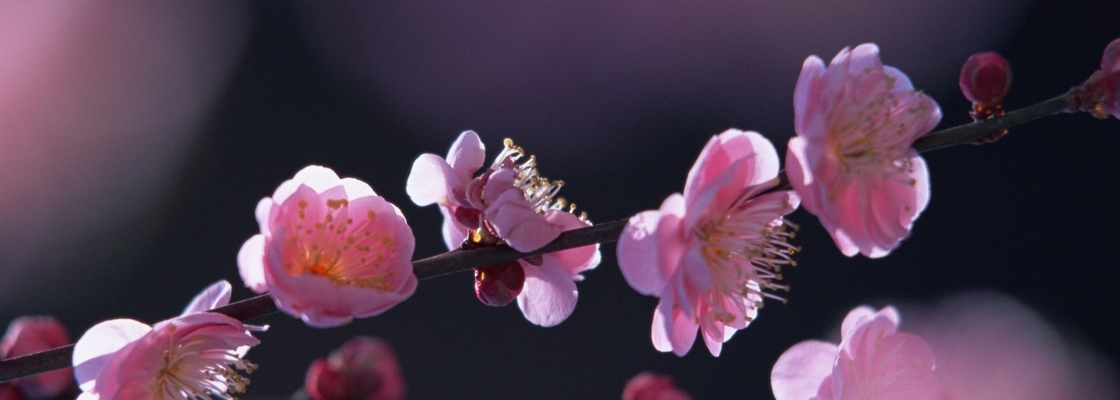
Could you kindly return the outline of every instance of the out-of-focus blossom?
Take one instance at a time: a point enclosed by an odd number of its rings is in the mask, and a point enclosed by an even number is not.
[[[224,315],[205,311],[228,304],[231,288],[229,282],[221,281],[206,289],[193,299],[182,315],[150,326],[131,319],[117,319],[98,323],[85,332],[75,345],[73,359],[74,373],[82,392],[78,400],[117,399],[154,399],[158,400],[208,398],[231,399],[233,394],[244,392],[249,380],[238,371],[251,372],[257,367],[243,358],[249,347],[260,344],[240,321]]]
[[[959,86],[965,97],[975,105],[987,108],[1000,107],[1012,81],[1012,74],[1009,64],[1006,59],[996,52],[982,52],[970,56],[962,66],[959,78]]]
[[[1044,400],[1053,399],[1080,400],[1120,398],[1116,368],[1103,357],[1080,344],[1066,340],[1055,328],[1036,312],[1006,295],[988,292],[957,295],[931,307],[902,308],[907,316],[906,330],[920,336],[931,347],[937,362],[936,375],[942,394],[939,400],[989,399],[994,400]]]
[[[352,178],[340,179],[332,170],[319,166],[308,166],[280,185],[272,196],[260,200],[255,215],[262,231],[244,243],[238,255],[239,270],[245,285],[257,293],[269,292],[279,309],[315,327],[332,327],[347,324],[353,319],[378,315],[411,296],[417,285],[411,262],[415,243],[413,235],[403,215],[397,207],[376,194],[368,184]]]
[[[400,400],[406,398],[406,387],[401,375],[399,363],[390,345],[380,339],[360,336],[350,340],[334,352],[326,359],[317,359],[311,365],[306,375],[305,389],[312,400]]]
[[[937,380],[934,374],[934,356],[929,346],[918,336],[897,331],[900,320],[897,310],[887,307],[877,312],[868,307],[859,307],[849,313],[842,323],[842,339],[840,345],[812,340],[799,343],[783,353],[772,370],[771,382],[776,400],[830,399],[835,400],[939,399]]]
[[[522,162],[524,151],[507,139],[501,152],[491,166],[476,177],[475,173],[482,167],[485,157],[485,148],[474,131],[465,131],[454,142],[446,158],[431,154],[423,154],[415,161],[405,189],[416,205],[438,204],[444,216],[443,235],[448,249],[485,247],[504,243],[521,252],[536,250],[554,240],[561,232],[591,226],[584,215],[573,215],[575,206],[555,197],[564,182],[551,181],[539,175],[534,156]],[[565,320],[573,311],[578,298],[578,292],[574,282],[583,279],[582,272],[598,266],[600,254],[596,244],[475,269],[476,295],[485,305],[505,306],[515,299],[526,318],[533,323],[542,326],[553,326]]]
[[[908,77],[895,68],[882,65],[875,44],[864,44],[852,49],[845,48],[826,67],[820,57],[812,56],[806,59],[795,89],[794,100],[796,136],[790,140],[786,158],[787,174],[791,184],[803,200],[805,209],[817,216],[845,255],[854,256],[857,252],[872,258],[885,256],[908,236],[913,222],[928,204],[930,191],[926,163],[911,146],[916,139],[930,131],[939,122],[941,115],[938,105],[926,95],[914,90]]]
[[[668,376],[655,374],[651,372],[642,372],[630,380],[625,387],[622,396],[622,400],[691,400],[692,397],[674,385],[672,378]]]
[[[789,289],[780,284],[782,266],[795,264],[789,257],[797,250],[786,241],[794,235],[782,217],[796,209],[799,199],[792,191],[771,191],[778,183],[779,160],[773,145],[758,133],[732,129],[713,137],[704,148],[687,177],[684,193],[670,195],[657,210],[645,211],[632,217],[620,238],[617,251],[619,266],[627,282],[640,293],[660,298],[652,323],[652,340],[656,349],[682,356],[690,350],[699,329],[710,352],[717,357],[723,345],[738,329],[743,329],[755,318],[764,297],[779,298],[770,292]]]
[[[1071,108],[1084,110],[1099,118],[1105,118],[1110,115],[1120,120],[1120,37],[1109,43],[1105,49],[1101,61],[1100,70],[1096,71],[1084,84],[1075,89],[1073,98],[1071,98]]]
[[[30,354],[70,344],[70,337],[65,327],[56,318],[49,316],[24,316],[12,321],[0,342],[0,359],[6,359]],[[71,368],[66,368],[22,378],[3,385],[7,386],[14,383],[13,387],[18,388],[25,398],[32,399],[40,399],[55,398],[71,388],[73,380]],[[0,399],[5,398],[3,394]]]

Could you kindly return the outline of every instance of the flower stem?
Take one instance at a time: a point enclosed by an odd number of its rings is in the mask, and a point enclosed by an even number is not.
[[[427,279],[478,267],[516,260],[521,258],[600,243],[617,241],[629,219],[624,219],[564,232],[551,243],[533,252],[521,253],[505,245],[501,245],[469,250],[455,250],[412,262],[414,273],[420,279]],[[1070,104],[1071,91],[1043,102],[1008,113],[1003,117],[954,127],[931,133],[920,138],[912,145],[917,151],[924,152],[959,144],[974,143],[989,133],[1057,113],[1077,111]],[[71,366],[71,361],[74,345],[69,345],[28,355],[0,361],[0,382]],[[278,311],[275,304],[267,293],[211,310],[244,321],[272,314]],[[779,183],[775,190],[786,190],[791,188],[783,171],[778,177]]]

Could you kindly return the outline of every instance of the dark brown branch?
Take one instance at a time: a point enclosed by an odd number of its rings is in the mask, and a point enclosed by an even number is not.
[[[521,253],[505,245],[469,250],[456,250],[412,262],[414,272],[419,279],[426,279],[488,265],[496,264],[531,256],[599,243],[612,242],[618,239],[628,220],[624,219],[580,229],[564,232],[553,242],[533,252]],[[1075,111],[1069,105],[1070,94],[1068,93],[1034,105],[1011,112],[1000,118],[958,126],[931,133],[917,140],[912,147],[923,152],[960,144],[975,143],[990,133],[1052,114]],[[0,361],[0,382],[47,371],[70,367],[73,350],[73,344],[29,355]],[[233,303],[213,310],[240,320],[244,321],[272,314],[278,311],[272,299],[266,294]],[[779,184],[774,190],[788,190],[790,185],[784,173],[779,173]]]

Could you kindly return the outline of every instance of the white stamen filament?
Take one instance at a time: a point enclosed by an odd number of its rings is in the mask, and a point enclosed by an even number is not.
[[[238,357],[236,350],[220,347],[221,343],[215,343],[203,337],[193,336],[184,343],[176,343],[173,334],[170,339],[169,349],[164,352],[164,365],[153,384],[153,395],[151,400],[196,399],[212,400],[217,399],[231,400],[236,398],[230,394],[244,392],[250,381],[244,376],[239,374],[238,369],[248,374],[256,370],[256,365]]]

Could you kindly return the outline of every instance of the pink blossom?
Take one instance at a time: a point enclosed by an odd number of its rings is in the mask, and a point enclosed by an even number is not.
[[[655,374],[650,372],[642,372],[630,380],[625,387],[622,396],[622,400],[691,400],[692,397],[674,385],[672,378],[668,376]]]
[[[240,274],[247,287],[258,293],[269,292],[280,310],[299,318],[314,327],[332,327],[347,324],[353,319],[378,315],[411,296],[418,284],[410,263],[414,248],[414,237],[404,217],[398,208],[376,194],[370,186],[353,178],[340,179],[331,169],[309,165],[278,187],[272,197],[262,199],[255,210],[261,232],[245,242],[238,255]]]
[[[1032,400],[1059,399],[1069,400],[1118,399],[1120,395],[1115,368],[1102,355],[1066,338],[1041,315],[1006,295],[988,292],[956,295],[931,307],[918,307],[907,311],[907,330],[922,337],[932,350],[937,360],[936,376],[943,395],[938,400],[998,399]]]
[[[790,140],[786,157],[787,175],[793,187],[803,200],[805,209],[817,216],[845,255],[854,256],[857,252],[872,258],[885,256],[908,235],[914,221],[927,205],[930,195],[928,173],[925,162],[911,146],[916,139],[930,131],[941,119],[940,109],[933,100],[913,88],[908,77],[895,68],[882,65],[875,44],[863,44],[851,50],[844,48],[827,67],[819,57],[812,56],[805,60],[795,91],[794,99],[796,136]]]
[[[776,400],[813,400],[939,399],[938,385],[934,372],[934,358],[930,347],[918,336],[897,331],[900,320],[897,310],[887,307],[877,312],[868,307],[859,307],[849,313],[841,326],[842,338],[839,345],[813,340],[801,342],[784,352],[773,368],[771,378],[772,386]]]
[[[770,292],[789,289],[774,282],[781,279],[781,266],[795,264],[789,257],[797,250],[786,242],[793,234],[782,217],[796,209],[799,199],[792,191],[774,191],[779,165],[778,156],[772,144],[758,133],[732,129],[713,137],[707,144],[689,173],[683,194],[673,194],[664,201],[659,210],[645,211],[632,217],[619,240],[617,254],[620,268],[627,282],[640,293],[661,298],[653,316],[652,339],[655,348],[682,356],[690,350],[699,329],[710,352],[717,357],[723,345],[737,330],[745,328],[757,315],[763,297],[780,298]]]
[[[73,356],[74,374],[82,391],[79,400],[115,399],[149,399],[162,400],[196,398],[233,399],[232,394],[243,392],[249,381],[237,371],[251,372],[256,366],[242,358],[249,348],[259,343],[240,321],[224,315],[205,311],[228,304],[231,288],[228,282],[221,281],[204,290],[188,306],[182,315],[150,326],[131,319],[118,319],[102,322],[90,328],[76,343]]]
[[[478,176],[474,176],[484,163],[485,148],[474,131],[465,131],[455,141],[446,158],[431,154],[423,154],[414,163],[405,191],[417,205],[438,204],[444,217],[443,236],[448,249],[484,247],[504,243],[521,252],[534,251],[556,239],[561,232],[591,226],[584,215],[573,215],[575,206],[555,197],[563,182],[549,180],[539,175],[534,156],[524,161],[524,151],[507,138],[501,152],[492,165]],[[596,267],[601,259],[597,244],[523,259],[516,262],[475,268],[476,294],[485,305],[504,306],[516,300],[525,317],[532,323],[543,326],[553,326],[565,320],[573,311],[578,298],[578,292],[574,282],[583,279],[582,272]]]
[[[65,327],[56,318],[49,316],[23,316],[12,321],[0,342],[0,359],[6,359],[30,354],[70,344],[70,337]],[[3,384],[6,386],[12,384],[28,399],[56,398],[72,387],[72,372],[69,368],[42,373]]]
[[[402,400],[406,398],[406,387],[401,375],[399,363],[390,345],[377,338],[360,336],[350,340],[326,359],[317,359],[311,365],[307,373],[305,389],[312,400]]]

